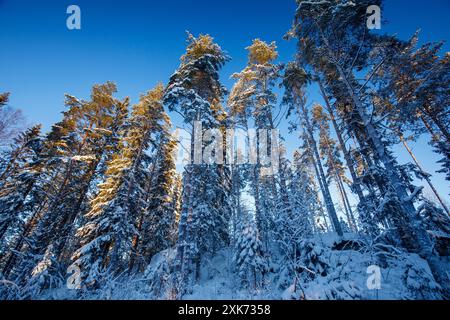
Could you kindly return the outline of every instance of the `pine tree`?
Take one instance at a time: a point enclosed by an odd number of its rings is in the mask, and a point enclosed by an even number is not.
[[[242,195],[248,187],[249,181],[252,185],[256,212],[260,212],[259,198],[257,189],[258,185],[257,181],[258,177],[254,168],[254,164],[244,163],[250,160],[249,155],[243,154],[242,145],[234,146],[234,138],[228,147],[231,149],[231,159],[227,159],[231,172],[231,182],[232,210],[232,222],[231,226],[232,230],[232,244],[235,245],[239,231],[238,225],[243,213],[243,199]],[[254,72],[246,68],[243,72],[233,74],[231,78],[235,79],[236,81],[231,90],[227,103],[229,111],[229,122],[231,126],[233,136],[239,132],[242,134],[242,131],[246,132],[244,144],[250,146],[250,138],[248,134],[249,126],[250,112],[254,102],[255,86],[252,82],[254,79]]]
[[[30,128],[19,134],[19,136],[14,139],[12,144],[9,149],[5,152],[4,163],[2,170],[0,173],[0,184],[2,185],[12,176],[17,173],[18,170],[20,170],[20,166],[27,162],[30,153],[36,153],[38,149],[38,144],[41,126],[37,125]]]
[[[0,263],[1,267],[0,271],[6,280],[18,260],[24,258],[22,257],[29,247],[29,237],[37,222],[38,217],[32,214],[34,208],[39,199],[44,198],[44,191],[39,188],[43,185],[40,180],[44,167],[44,162],[41,156],[43,151],[43,142],[40,136],[40,126],[35,126],[26,131],[16,139],[16,144],[12,149],[7,167],[11,169],[4,183],[0,192],[2,194],[1,199],[2,217],[5,218],[3,226],[2,243],[1,249],[2,253]]]
[[[356,171],[356,165],[346,144],[344,138],[343,132],[334,111],[324,87],[322,81],[316,75],[315,79],[319,85],[320,91],[325,103],[326,109],[328,113],[337,137],[339,142],[340,149],[342,150],[346,163],[352,179],[351,184],[351,189],[357,195],[360,202],[360,207],[364,206],[366,202],[361,186],[359,177]]]
[[[338,98],[348,102],[348,106],[361,118],[361,128],[367,139],[368,147],[373,156],[382,166],[377,169],[377,173],[381,173],[386,177],[383,203],[389,203],[398,209],[390,211],[390,219],[402,236],[403,245],[410,250],[417,252],[428,261],[434,275],[445,288],[444,292],[448,292],[448,278],[437,257],[433,254],[429,237],[418,219],[414,205],[415,194],[409,194],[407,186],[401,176],[400,169],[388,148],[389,143],[382,138],[382,131],[369,114],[367,102],[364,98],[367,90],[367,85],[384,61],[389,55],[392,48],[398,45],[398,41],[391,37],[368,34],[365,22],[365,13],[369,5],[381,5],[381,1],[359,1],[355,3],[351,1],[341,0],[327,2],[319,1],[300,1],[296,16],[296,23],[292,32],[299,40],[299,48],[304,54],[299,58],[306,64],[320,71],[320,77],[337,79],[335,86],[339,86],[341,93]],[[354,73],[365,68],[372,69],[365,83],[359,84]]]
[[[268,270],[268,265],[263,253],[263,246],[255,222],[247,218],[246,222],[244,216],[241,222],[241,227],[236,244],[234,257],[233,260],[236,266],[239,275],[243,283],[244,287],[257,289],[264,285],[264,277]]]
[[[377,112],[384,113],[389,116],[389,123],[391,127],[399,126],[401,130],[406,128],[420,134],[427,131],[431,134],[431,138],[449,142],[450,136],[448,123],[449,117],[446,107],[449,101],[447,89],[450,79],[448,75],[450,66],[450,57],[448,53],[443,57],[439,57],[439,53],[442,49],[443,42],[425,44],[417,49],[418,31],[411,39],[394,50],[389,56],[389,60],[380,67],[378,72],[373,77],[376,83],[380,86],[377,97],[379,100],[377,106]]]
[[[213,252],[228,242],[228,225],[230,213],[229,206],[229,187],[226,170],[223,165],[213,164],[198,164],[204,159],[198,159],[198,154],[202,155],[205,144],[213,141],[203,141],[203,134],[196,125],[201,124],[202,129],[220,129],[225,118],[225,114],[221,102],[226,91],[220,82],[218,72],[229,58],[209,35],[201,35],[197,38],[189,34],[186,54],[181,59],[181,65],[171,78],[166,90],[164,100],[171,111],[175,111],[182,115],[184,123],[191,125],[190,163],[184,168],[183,183],[182,208],[179,224],[179,231],[177,247],[178,255],[176,268],[181,279],[178,289],[180,294],[184,293],[198,277],[201,260],[204,255]],[[220,140],[220,136],[215,139]]]
[[[286,177],[286,185],[280,188],[280,195],[285,187],[289,201],[282,201],[282,206],[278,208],[279,213],[275,221],[278,248],[280,249],[283,267],[287,269],[286,277],[284,285],[289,286],[292,282],[292,278],[297,283],[299,274],[298,265],[298,261],[300,253],[300,247],[303,240],[312,237],[314,233],[315,216],[320,215],[320,205],[316,191],[312,183],[314,179],[308,171],[308,167],[311,163],[296,150],[293,157],[293,164],[292,166],[285,161],[281,161],[280,174]]]
[[[36,181],[37,170],[39,155],[41,151],[42,143],[40,135],[41,126],[37,125],[25,131],[16,138],[9,154],[7,163],[1,174],[0,181],[0,239],[3,239],[1,250],[5,250],[8,242],[4,237],[9,227],[13,227],[16,229],[9,232],[12,237],[16,236],[18,229],[23,227],[20,214],[23,210],[27,197],[34,185]]]
[[[427,181],[427,182],[434,194],[438,200],[438,201],[447,214],[448,215],[450,215],[450,211],[446,204],[444,202],[442,198],[431,181],[431,175],[424,170],[415,156],[412,151],[402,133],[399,133],[399,136],[400,140],[411,157],[420,173],[419,176]]]
[[[97,85],[92,88],[91,101],[79,100],[72,96],[66,95],[66,104],[68,111],[64,112],[63,120],[53,126],[44,143],[42,155],[43,169],[39,176],[39,184],[35,185],[31,193],[30,201],[32,205],[28,213],[30,224],[15,246],[15,251],[25,251],[27,256],[16,262],[16,257],[12,256],[5,266],[7,275],[17,266],[15,277],[19,283],[25,281],[51,245],[55,259],[61,265],[52,267],[52,271],[64,272],[68,263],[66,255],[75,231],[74,225],[86,209],[88,192],[92,183],[101,169],[100,163],[109,157],[115,143],[115,138],[120,130],[127,112],[128,100],[120,101],[111,96],[116,90],[116,86],[109,82],[103,85]],[[24,243],[25,237],[29,240]]]
[[[277,149],[278,141],[273,141],[273,136],[266,138],[261,136],[262,130],[268,130],[275,129],[273,114],[275,108],[276,98],[274,87],[279,77],[281,66],[274,61],[278,58],[277,46],[274,42],[269,44],[256,38],[248,49],[248,66],[239,73],[235,73],[232,77],[237,80],[230,95],[229,104],[237,125],[248,131],[249,120],[253,119],[257,130],[256,135],[256,164],[247,168],[250,172],[252,193],[255,202],[256,220],[257,226],[264,244],[267,250],[271,237],[269,233],[272,228],[275,215],[274,209],[276,205],[278,194],[274,173],[272,172],[274,164],[270,162],[271,168],[266,167],[261,158],[261,152],[266,155],[268,148],[272,153]],[[263,139],[267,139],[267,145],[262,144]],[[267,169],[269,174],[264,174],[263,170],[267,173]],[[249,138],[246,143],[250,143]]]
[[[450,59],[448,54],[441,59],[438,54],[442,47],[443,43],[430,43],[417,48],[418,32],[410,40],[392,53],[388,62],[384,64],[374,76],[374,82],[380,87],[374,99],[375,112],[387,119],[386,124],[398,137],[417,165],[417,161],[406,143],[403,135],[406,130],[414,132],[412,136],[416,139],[426,132],[431,135],[430,145],[434,146],[435,152],[445,157],[438,162],[443,164],[443,168],[438,171],[450,177],[449,167],[446,163],[450,157],[448,145],[449,144],[448,113],[445,107],[449,103],[447,89],[449,82],[448,71],[450,67]],[[426,179],[436,196],[440,198],[430,180]],[[441,205],[448,212],[442,200],[440,200]]]
[[[292,200],[289,193],[288,185],[290,181],[292,174],[290,162],[285,156],[286,150],[284,145],[281,145],[280,148],[279,161],[280,165],[279,171],[276,177],[277,179],[277,183],[279,187],[278,197],[277,210],[281,210],[281,212],[285,212],[289,215],[292,215]]]
[[[311,167],[312,165],[309,156],[296,151],[293,156],[293,175],[289,185],[289,189],[291,193],[291,198],[294,205],[295,211],[298,215],[302,216],[303,221],[302,222],[304,235],[307,236],[313,233],[314,217],[321,215],[321,206],[317,189],[315,186]]]
[[[166,249],[174,245],[174,235],[176,224],[177,201],[179,201],[176,188],[176,175],[174,153],[176,146],[176,141],[170,138],[170,132],[164,132],[161,136],[160,143],[156,153],[156,158],[151,169],[151,177],[149,177],[147,184],[147,208],[142,212],[142,216],[138,223],[138,231],[142,234],[140,238],[135,239],[133,251],[136,251],[143,263],[141,268],[148,265],[153,255]]]
[[[443,257],[447,256],[449,252],[448,243],[450,236],[450,221],[443,210],[439,208],[428,199],[423,199],[423,203],[421,205],[418,209],[418,213],[421,217],[424,222],[426,229],[430,235],[434,243],[434,247],[438,254]]]
[[[98,186],[98,193],[91,203],[91,209],[85,216],[85,223],[77,230],[77,235],[80,239],[80,246],[72,256],[73,263],[81,269],[81,279],[88,289],[99,288],[107,278],[127,269],[130,257],[133,237],[138,234],[135,223],[142,212],[146,210],[145,193],[145,183],[149,178],[148,166],[151,160],[146,151],[150,143],[157,144],[156,138],[170,122],[163,109],[161,101],[163,93],[163,86],[159,85],[147,94],[141,97],[140,102],[134,106],[130,120],[127,133],[120,143],[120,150],[107,165],[105,181]]]
[[[314,104],[312,112],[313,124],[319,128],[319,146],[321,158],[325,161],[325,165],[328,169],[326,174],[328,181],[333,180],[341,197],[341,200],[344,207],[344,212],[346,216],[348,224],[351,226],[353,231],[357,231],[356,227],[356,223],[344,185],[344,181],[348,183],[348,180],[345,175],[345,169],[340,157],[340,153],[335,140],[331,138],[329,125],[328,121],[330,120],[328,115],[324,111],[322,105]]]
[[[321,160],[315,136],[315,129],[311,120],[310,112],[305,105],[306,104],[304,92],[304,87],[309,79],[308,75],[303,69],[299,68],[294,64],[292,64],[286,69],[282,85],[286,88],[283,103],[287,104],[289,113],[295,112],[302,118],[302,126],[305,132],[304,136],[308,146],[311,150],[311,154],[317,174],[317,178],[323,195],[327,211],[335,231],[341,236],[343,235],[336,212],[326,179]]]

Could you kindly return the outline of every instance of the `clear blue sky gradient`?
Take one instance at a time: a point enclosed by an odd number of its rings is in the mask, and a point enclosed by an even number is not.
[[[130,96],[134,104],[140,95],[160,81],[166,82],[179,64],[179,58],[185,51],[186,29],[195,34],[210,33],[232,58],[222,71],[222,80],[227,87],[231,87],[230,75],[246,66],[247,58],[245,48],[255,38],[278,42],[281,63],[292,59],[295,52],[295,42],[287,42],[281,39],[291,25],[296,6],[294,0],[175,0],[153,1],[62,0],[52,1],[0,0],[0,92],[7,91],[12,93],[10,105],[23,110],[29,123],[43,123],[45,130],[61,118],[60,112],[64,110],[64,92],[82,98],[88,98],[91,86],[109,80],[114,81],[119,87],[118,97]],[[450,31],[450,0],[413,1],[403,0],[387,0],[382,15],[389,23],[383,25],[382,32],[393,33],[404,39],[409,38],[420,27],[422,42],[448,40]],[[434,174],[438,167],[434,162],[438,159],[427,144],[425,138],[413,146],[419,159],[433,175],[433,179],[442,195],[449,195],[449,183],[445,181],[442,175]],[[66,8],[72,4],[80,5],[82,15],[82,29],[71,31],[66,28]],[[316,92],[308,92],[312,101],[321,101]],[[399,152],[399,161],[411,161],[404,152]],[[290,137],[287,142],[294,147],[298,145],[295,137]],[[450,51],[447,43],[444,51]]]

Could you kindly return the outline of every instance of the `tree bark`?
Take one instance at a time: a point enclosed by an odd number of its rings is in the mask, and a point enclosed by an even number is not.
[[[322,165],[320,161],[320,157],[317,146],[314,136],[312,126],[310,122],[309,117],[307,111],[303,105],[300,106],[303,112],[303,116],[308,134],[309,145],[313,154],[316,159],[316,166],[319,180],[322,180],[322,191],[329,216],[335,230],[339,236],[343,236],[342,229],[336,213],[332,199],[326,180],[324,172]]]
[[[336,133],[342,150],[350,173],[353,181],[352,188],[356,193],[360,201],[364,203],[366,201],[363,193],[361,187],[358,175],[356,173],[354,168],[354,164],[349,152],[345,143],[340,129],[337,123],[335,115],[325,91],[322,83],[319,79],[318,83],[323,97],[325,102],[326,107],[331,119],[334,128]]]
[[[408,226],[396,226],[402,229],[406,227],[418,246],[418,252],[429,264],[434,276],[438,282],[444,289],[446,297],[450,296],[450,283],[448,273],[442,266],[442,264],[432,250],[432,243],[416,214],[416,210],[412,201],[408,196],[407,189],[401,180],[395,168],[393,159],[389,154],[378,132],[373,125],[369,116],[368,116],[360,98],[351,85],[346,73],[336,58],[328,42],[321,29],[319,27],[319,32],[322,40],[328,52],[329,57],[335,66],[359,115],[363,121],[369,137],[377,154],[379,159],[383,162],[387,174],[400,201],[401,208],[403,209]]]

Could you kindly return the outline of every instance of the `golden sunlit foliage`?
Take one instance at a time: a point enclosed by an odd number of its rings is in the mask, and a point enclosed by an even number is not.
[[[0,94],[0,106],[2,106],[6,104],[8,102],[9,98],[9,93],[4,93]]]
[[[232,116],[238,114],[243,115],[246,109],[251,102],[251,100],[255,92],[255,87],[253,81],[257,80],[257,73],[250,68],[251,67],[246,67],[242,72],[233,74],[231,78],[237,80],[230,93],[228,102]]]
[[[252,45],[246,48],[249,52],[249,62],[252,64],[266,64],[278,58],[277,47],[275,41],[269,44],[259,39],[254,39]]]
[[[214,38],[207,34],[203,35],[203,34],[199,35],[197,38],[188,32],[188,44],[186,54],[181,57],[181,61],[184,63],[197,59],[205,55],[218,55],[218,56],[223,54],[222,49],[214,42]]]

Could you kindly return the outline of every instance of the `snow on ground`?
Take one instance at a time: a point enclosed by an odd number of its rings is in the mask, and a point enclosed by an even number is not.
[[[411,299],[439,299],[438,286],[434,280],[426,262],[417,255],[403,252],[388,246],[382,250],[376,245],[372,246],[350,234],[341,239],[333,234],[322,234],[305,242],[305,252],[300,264],[304,272],[300,273],[295,287],[293,277],[288,275],[284,262],[280,260],[279,254],[271,257],[271,271],[265,278],[265,282],[259,289],[242,287],[238,274],[234,271],[232,258],[233,254],[232,249],[224,248],[212,257],[203,259],[199,280],[190,293],[183,296],[184,300],[250,300],[255,299],[274,300],[305,299],[309,300],[364,299],[374,300]],[[43,293],[40,299],[113,299],[126,300],[173,299],[171,292],[172,279],[171,272],[175,254],[175,249],[168,249],[156,255],[143,275],[130,278],[119,278],[110,282],[108,287],[93,294],[77,296],[77,291],[61,288]],[[381,277],[379,289],[369,289],[368,282],[373,285],[373,271],[368,266],[379,267]]]
[[[227,248],[220,251],[210,260],[203,263],[201,269],[201,275],[198,284],[193,287],[192,293],[184,296],[183,299],[190,300],[215,299],[216,300],[250,300],[275,299],[281,292],[276,292],[275,296],[271,290],[264,290],[264,288],[254,290],[240,289],[240,280],[235,272],[233,272],[232,259],[232,250]]]
[[[218,300],[223,299],[231,300],[248,299],[311,299],[315,300],[332,299],[439,299],[438,287],[433,278],[426,262],[417,255],[403,252],[393,248],[389,248],[374,250],[352,235],[345,235],[343,243],[334,233],[317,236],[312,242],[314,248],[312,252],[318,255],[326,275],[316,275],[308,278],[309,272],[302,273],[299,278],[296,291],[292,279],[286,279],[282,261],[275,256],[271,257],[272,263],[272,272],[266,277],[266,281],[263,287],[258,289],[246,289],[241,287],[239,276],[233,271],[232,252],[231,248],[225,248],[209,259],[204,259],[201,268],[200,278],[198,282],[192,289],[192,293],[185,295],[183,299],[195,300],[206,299]],[[374,274],[370,266],[380,267],[380,284],[379,289],[369,289],[368,284],[373,286],[372,279]],[[314,265],[309,265],[310,271],[317,272]],[[161,263],[161,258],[157,264],[154,260],[152,268]]]

